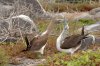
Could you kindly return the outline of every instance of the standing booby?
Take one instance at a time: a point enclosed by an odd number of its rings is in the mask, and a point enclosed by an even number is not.
[[[67,36],[69,27],[66,20],[64,21],[65,25],[64,23],[64,28],[62,32],[58,38],[57,37],[56,46],[58,51],[63,52],[69,53],[72,54],[79,49],[81,45],[81,41],[86,38],[86,36],[89,34],[84,34],[84,28],[83,26],[82,33],[83,34],[71,35],[72,36]]]
[[[25,37],[25,40],[27,45],[27,49],[25,50],[36,52],[41,52],[39,53],[44,54],[44,49],[47,43],[48,37],[54,25],[54,22],[50,22],[50,23],[47,28],[46,31],[44,31],[41,35],[37,35],[29,42],[27,37]]]

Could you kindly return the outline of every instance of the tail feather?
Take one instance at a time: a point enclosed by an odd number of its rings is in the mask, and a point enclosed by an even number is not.
[[[27,36],[25,36],[25,41],[28,46],[29,44],[29,42]]]
[[[88,33],[85,34],[84,27],[83,25],[81,35],[85,37],[88,35],[90,34]]]
[[[27,47],[25,51],[29,50],[30,48],[31,47],[29,42],[27,36],[24,37]]]
[[[84,32],[84,26],[82,27],[82,31],[81,35],[82,35],[86,34]]]

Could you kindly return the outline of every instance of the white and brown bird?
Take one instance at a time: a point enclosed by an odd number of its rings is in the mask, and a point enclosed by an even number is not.
[[[84,34],[84,28],[83,26],[82,33],[83,34],[79,34],[68,36],[67,37],[69,27],[67,23],[67,20],[65,20],[64,23],[64,28],[62,32],[58,38],[57,37],[56,46],[58,51],[63,52],[69,53],[72,54],[79,49],[81,45],[81,41],[86,38],[86,36],[89,34]]]
[[[27,37],[26,35],[25,39],[27,46],[26,50],[36,52],[41,52],[39,53],[44,54],[44,49],[47,43],[48,37],[54,26],[54,22],[52,21],[51,21],[48,26],[46,30],[47,31],[44,31],[40,36],[39,34],[37,35],[29,42]]]

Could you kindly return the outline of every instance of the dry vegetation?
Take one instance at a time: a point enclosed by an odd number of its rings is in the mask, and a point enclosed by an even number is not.
[[[0,49],[6,50],[3,52],[7,54],[1,55],[2,53],[0,50],[0,58],[1,56],[2,58],[7,56],[8,57],[11,59],[12,58],[17,57],[21,57],[34,58],[32,59],[37,58],[46,58],[47,60],[46,64],[44,65],[39,65],[42,66],[48,66],[46,65],[53,66],[66,66],[69,62],[69,65],[67,66],[73,66],[75,65],[70,65],[70,64],[75,62],[76,61],[78,62],[75,64],[78,64],[80,59],[84,61],[81,62],[84,64],[83,66],[99,66],[100,62],[100,55],[99,57],[100,49],[100,45],[91,46],[90,49],[95,50],[97,51],[92,53],[97,53],[97,55],[93,54],[92,56],[91,53],[92,51],[83,52],[79,51],[80,52],[75,53],[75,55],[71,56],[64,53],[61,53],[57,51],[56,46],[56,39],[59,34],[61,31],[63,27],[63,25],[61,24],[57,24],[57,27],[56,25],[54,30],[53,28],[53,36],[49,36],[48,43],[45,49],[45,53],[43,57],[38,56],[41,54],[29,52],[22,52],[22,50],[26,48],[25,42],[24,44],[22,40],[15,44],[14,43],[8,44],[0,44]],[[96,4],[92,5],[83,3],[84,4],[74,4],[62,3],[64,4],[60,3],[45,3],[45,6],[43,3],[43,7],[48,11],[61,12],[65,11],[66,12],[81,11],[87,11],[93,8],[100,6],[100,4]],[[90,24],[94,23],[93,21],[89,20],[82,20],[79,22],[72,23],[68,24],[70,25],[70,29],[72,29],[70,31],[72,35],[75,31],[73,31],[80,27],[84,24],[87,25],[85,24]],[[45,31],[46,28],[49,23],[48,22],[50,21],[42,21],[40,20],[37,24],[39,29],[41,32]],[[5,61],[2,61],[4,63],[8,63],[8,58],[5,58]],[[87,65],[89,64],[87,63],[91,64],[90,63],[94,63],[94,61],[96,65]],[[81,57],[79,60],[78,57]],[[77,65],[75,66],[79,66],[81,65]],[[83,63],[84,62],[86,61],[86,63]],[[90,54],[91,56],[91,57],[89,56]],[[85,60],[82,59],[86,58],[85,59]],[[0,59],[1,62],[1,58]],[[87,57],[87,61],[86,59]],[[89,59],[89,62],[88,61]]]
[[[21,39],[18,43],[14,44],[15,43],[7,44],[0,44],[0,48],[1,46],[5,51],[7,55],[7,57],[8,55],[10,59],[13,58],[11,59],[16,60],[15,58],[19,57],[23,58],[21,57],[34,58],[32,59],[41,58],[46,58],[47,60],[46,64],[42,65],[39,66],[46,66],[44,65],[48,66],[46,65],[56,66],[67,65],[67,64],[75,61],[76,58],[77,63],[79,63],[77,59],[80,55],[82,58],[80,59],[85,61],[84,62],[87,61],[87,60],[83,58],[88,58],[89,61],[90,59],[91,60],[90,64],[91,63],[94,61],[93,58],[99,60],[100,60],[100,57],[99,59],[98,54],[95,54],[97,55],[96,58],[93,57],[96,55],[93,54],[93,55],[92,60],[89,58],[87,56],[91,55],[92,50],[93,50],[97,51],[93,53],[97,53],[100,53],[99,51],[100,47],[99,47],[100,45],[94,45],[89,48],[90,50],[91,48],[91,52],[89,49],[89,53],[87,50],[87,52],[83,52],[79,51],[72,56],[69,55],[65,53],[58,52],[56,48],[56,39],[59,34],[62,30],[63,26],[63,24],[57,24],[57,25],[53,31],[53,33],[52,31],[53,35],[51,33],[51,36],[49,36],[48,43],[45,49],[45,53],[44,56],[40,56],[42,55],[38,53],[28,52],[22,52],[22,50],[26,48],[26,45],[25,44]],[[69,25],[71,25],[70,29],[71,29],[70,31],[72,34],[76,31],[72,31],[80,27],[84,24],[90,24],[95,23],[90,21],[92,20],[87,21],[89,20],[83,20],[85,21],[81,21],[78,23],[79,22],[74,23],[73,21],[73,23],[69,23]],[[46,28],[49,23],[46,21],[42,21],[42,22],[40,21],[38,25],[41,32],[45,31]],[[96,66],[98,66],[99,62],[100,63],[99,61],[97,62],[97,61],[95,62]],[[15,64],[18,62],[14,61],[13,63]],[[86,62],[86,64],[88,63],[90,62]],[[81,62],[83,63],[83,61]],[[69,64],[68,66],[70,66]],[[78,66],[80,66],[79,64]]]
[[[88,11],[92,9],[100,6],[100,4],[98,3],[88,4],[90,3],[80,3],[76,4],[64,3],[52,3],[42,2],[42,4],[45,10],[47,11],[60,12],[73,12],[80,11],[78,12],[84,11]]]

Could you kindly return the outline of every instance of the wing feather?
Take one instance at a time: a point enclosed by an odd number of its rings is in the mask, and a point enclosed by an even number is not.
[[[62,43],[60,47],[63,49],[67,49],[71,48],[76,47],[81,43],[81,39],[82,41],[86,36],[87,35],[82,35],[78,34],[76,35],[72,35],[68,37],[65,38],[63,44]]]

